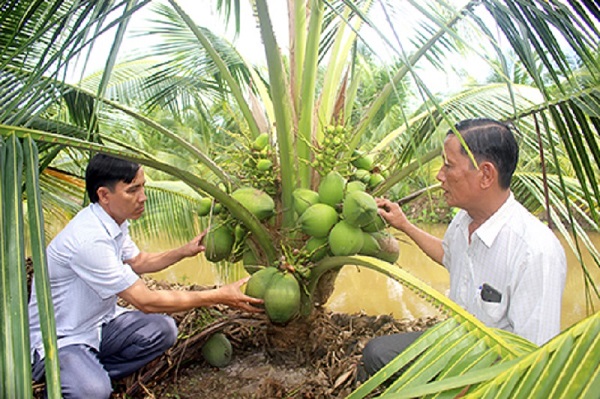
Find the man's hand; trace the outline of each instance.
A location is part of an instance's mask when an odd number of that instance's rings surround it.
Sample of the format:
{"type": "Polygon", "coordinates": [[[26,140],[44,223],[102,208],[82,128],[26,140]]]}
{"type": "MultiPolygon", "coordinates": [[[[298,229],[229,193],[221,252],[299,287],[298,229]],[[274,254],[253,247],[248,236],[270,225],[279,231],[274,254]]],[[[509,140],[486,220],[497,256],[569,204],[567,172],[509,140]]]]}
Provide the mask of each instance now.
{"type": "Polygon", "coordinates": [[[264,304],[263,300],[245,295],[241,290],[241,287],[249,280],[251,276],[249,276],[235,282],[221,287],[217,289],[219,291],[220,303],[254,313],[263,312],[264,310],[251,305],[255,305],[264,304]]]}
{"type": "Polygon", "coordinates": [[[185,257],[192,257],[196,255],[205,250],[205,246],[201,243],[206,235],[207,231],[208,230],[204,230],[204,231],[182,247],[182,252],[185,257]]]}
{"type": "Polygon", "coordinates": [[[387,199],[383,198],[376,198],[376,203],[379,208],[378,212],[390,225],[397,229],[402,231],[406,231],[406,228],[410,226],[410,223],[398,204],[387,199]]]}

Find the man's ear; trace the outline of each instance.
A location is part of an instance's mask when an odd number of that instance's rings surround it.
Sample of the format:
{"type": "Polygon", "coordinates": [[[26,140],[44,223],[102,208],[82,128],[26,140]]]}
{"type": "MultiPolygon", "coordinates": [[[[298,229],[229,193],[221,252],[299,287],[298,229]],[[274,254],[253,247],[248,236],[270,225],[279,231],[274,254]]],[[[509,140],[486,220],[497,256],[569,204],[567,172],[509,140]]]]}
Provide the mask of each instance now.
{"type": "Polygon", "coordinates": [[[482,173],[481,184],[480,182],[482,188],[485,189],[489,188],[498,181],[498,173],[496,168],[494,164],[488,161],[484,161],[479,164],[479,168],[482,173]]]}
{"type": "Polygon", "coordinates": [[[110,192],[109,188],[105,187],[106,186],[102,186],[97,189],[97,193],[99,201],[101,204],[105,204],[108,200],[108,195],[110,192]]]}

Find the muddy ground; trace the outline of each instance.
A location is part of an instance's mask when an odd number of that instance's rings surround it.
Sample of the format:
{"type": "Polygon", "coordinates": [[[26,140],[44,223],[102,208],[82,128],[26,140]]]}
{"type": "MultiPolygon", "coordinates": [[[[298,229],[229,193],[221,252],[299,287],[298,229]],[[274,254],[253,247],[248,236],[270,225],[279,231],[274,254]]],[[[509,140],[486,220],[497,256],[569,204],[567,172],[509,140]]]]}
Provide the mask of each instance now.
{"type": "Polygon", "coordinates": [[[369,316],[362,314],[349,315],[330,312],[320,308],[307,320],[296,320],[283,327],[270,323],[264,315],[251,315],[225,309],[208,311],[193,311],[183,316],[180,322],[181,339],[171,351],[131,378],[117,383],[114,398],[178,398],[182,399],[203,398],[221,399],[240,398],[344,398],[357,387],[356,375],[362,349],[368,340],[376,336],[398,332],[421,330],[440,321],[433,318],[413,320],[397,320],[390,316],[369,316]],[[207,337],[218,331],[225,333],[234,347],[231,364],[221,369],[210,366],[202,357],[200,350],[207,337]],[[208,327],[194,331],[195,318],[205,319],[217,317],[208,327]]]}

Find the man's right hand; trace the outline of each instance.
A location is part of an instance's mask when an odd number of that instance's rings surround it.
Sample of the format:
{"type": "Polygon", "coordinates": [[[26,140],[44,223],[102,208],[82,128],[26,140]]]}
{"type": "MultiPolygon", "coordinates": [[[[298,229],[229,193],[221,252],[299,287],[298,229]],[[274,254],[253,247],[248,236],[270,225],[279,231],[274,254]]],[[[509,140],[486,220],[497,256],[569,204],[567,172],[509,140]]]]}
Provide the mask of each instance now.
{"type": "Polygon", "coordinates": [[[376,203],[379,208],[378,212],[390,225],[399,230],[404,232],[410,223],[406,216],[398,204],[387,199],[383,198],[376,198],[376,203]]]}

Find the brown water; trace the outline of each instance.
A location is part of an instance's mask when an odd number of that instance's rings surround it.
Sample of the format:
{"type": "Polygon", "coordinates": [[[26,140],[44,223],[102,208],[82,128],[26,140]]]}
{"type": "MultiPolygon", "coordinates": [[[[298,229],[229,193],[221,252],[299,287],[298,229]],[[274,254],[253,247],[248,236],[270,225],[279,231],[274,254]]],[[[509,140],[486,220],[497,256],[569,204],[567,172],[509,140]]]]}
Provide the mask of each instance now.
{"type": "MultiPolygon", "coordinates": [[[[363,312],[370,315],[390,314],[397,318],[409,318],[436,315],[436,311],[422,299],[396,281],[369,269],[352,266],[345,266],[337,277],[335,290],[326,306],[335,312],[354,313],[363,312]]],[[[219,267],[205,260],[202,255],[192,259],[185,260],[160,273],[156,273],[153,277],[179,283],[206,285],[222,284],[234,281],[248,275],[241,265],[219,267]]],[[[449,280],[446,270],[431,260],[411,241],[400,236],[400,257],[397,264],[444,294],[448,294],[449,280]]],[[[562,321],[563,329],[586,317],[586,304],[582,270],[574,254],[561,238],[567,257],[568,266],[567,279],[563,298],[562,321]]],[[[584,259],[595,281],[600,285],[600,269],[594,265],[591,256],[586,253],[584,259]]],[[[442,237],[447,225],[426,225],[425,229],[435,236],[442,237]]],[[[142,250],[159,251],[170,247],[153,246],[149,243],[139,245],[142,250]]],[[[600,249],[600,234],[594,233],[589,236],[596,246],[600,249]]],[[[596,298],[594,302],[595,309],[599,309],[600,303],[596,298]]]]}

